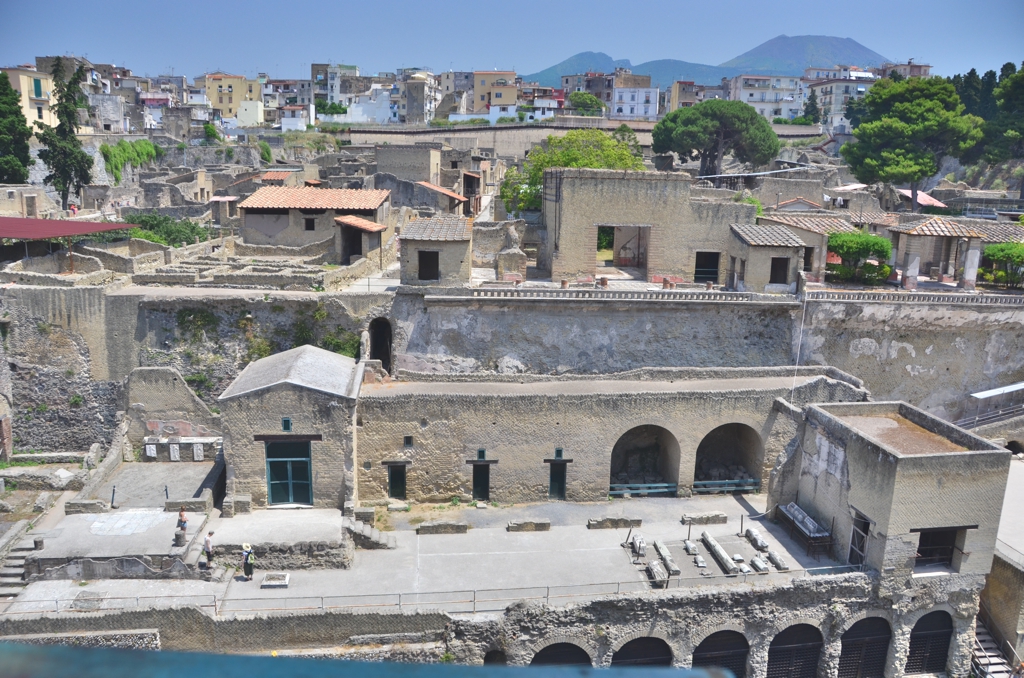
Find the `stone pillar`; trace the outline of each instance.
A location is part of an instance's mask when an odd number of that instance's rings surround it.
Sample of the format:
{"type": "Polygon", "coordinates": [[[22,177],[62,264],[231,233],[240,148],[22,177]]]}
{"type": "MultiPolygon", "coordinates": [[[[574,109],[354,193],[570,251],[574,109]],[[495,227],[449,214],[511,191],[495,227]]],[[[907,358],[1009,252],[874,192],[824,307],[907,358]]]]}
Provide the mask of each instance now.
{"type": "Polygon", "coordinates": [[[909,290],[916,290],[917,284],[917,279],[920,272],[921,256],[921,239],[916,236],[906,236],[907,240],[904,250],[902,288],[909,290]]]}
{"type": "Polygon", "coordinates": [[[760,636],[752,642],[749,648],[747,663],[747,678],[766,678],[767,674],[768,656],[770,644],[772,637],[766,637],[760,636]]]}
{"type": "Polygon", "coordinates": [[[975,634],[975,616],[965,619],[954,617],[954,629],[950,644],[950,648],[946,671],[948,678],[967,678],[971,672],[971,663],[975,634]]]}
{"type": "Polygon", "coordinates": [[[902,261],[907,236],[904,234],[898,234],[896,246],[893,248],[889,263],[891,270],[888,280],[890,282],[896,282],[900,279],[897,269],[897,264],[902,261]]]}
{"type": "Polygon", "coordinates": [[[955,280],[957,264],[956,260],[957,256],[957,239],[953,238],[947,238],[948,248],[948,252],[944,262],[943,276],[946,278],[943,282],[951,282],[955,280]]]}
{"type": "Polygon", "coordinates": [[[842,650],[841,636],[838,636],[831,641],[826,641],[822,648],[819,661],[818,674],[819,678],[838,678],[839,663],[842,650]]]}
{"type": "Polygon", "coordinates": [[[966,252],[963,276],[960,279],[958,286],[966,290],[974,290],[976,285],[976,279],[981,257],[981,242],[979,238],[971,238],[966,246],[966,252]]]}

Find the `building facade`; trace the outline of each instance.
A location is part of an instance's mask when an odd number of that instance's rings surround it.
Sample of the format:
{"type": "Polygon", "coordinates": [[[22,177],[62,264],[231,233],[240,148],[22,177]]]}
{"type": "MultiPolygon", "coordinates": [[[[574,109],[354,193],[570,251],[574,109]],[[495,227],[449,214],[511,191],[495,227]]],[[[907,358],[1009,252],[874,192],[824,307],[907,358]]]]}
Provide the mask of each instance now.
{"type": "Polygon", "coordinates": [[[745,102],[755,108],[759,115],[770,121],[778,117],[792,119],[802,115],[805,95],[805,85],[799,76],[751,75],[737,75],[729,81],[728,99],[745,102]]]}
{"type": "Polygon", "coordinates": [[[493,106],[502,107],[515,106],[518,98],[518,88],[516,84],[516,73],[512,71],[475,71],[474,76],[474,92],[473,113],[481,113],[486,114],[493,106]]]}
{"type": "Polygon", "coordinates": [[[14,67],[10,68],[0,68],[0,71],[7,73],[12,88],[19,93],[21,109],[27,123],[34,128],[34,122],[38,121],[55,128],[57,124],[56,116],[51,109],[51,98],[53,87],[53,81],[52,76],[27,67],[14,67]]]}

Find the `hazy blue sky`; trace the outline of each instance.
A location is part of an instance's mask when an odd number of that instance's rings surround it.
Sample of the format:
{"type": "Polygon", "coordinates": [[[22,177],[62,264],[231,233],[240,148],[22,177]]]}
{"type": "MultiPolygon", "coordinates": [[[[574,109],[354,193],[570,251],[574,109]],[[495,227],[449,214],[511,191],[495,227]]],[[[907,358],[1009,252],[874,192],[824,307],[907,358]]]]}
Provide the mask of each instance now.
{"type": "Polygon", "coordinates": [[[666,58],[718,65],[779,34],[846,36],[889,58],[929,61],[939,74],[947,75],[977,67],[980,71],[1024,58],[1024,0],[916,0],[861,0],[854,2],[735,0],[632,0],[561,1],[553,0],[412,2],[408,0],[295,2],[289,0],[126,2],[54,0],[4,0],[4,25],[0,30],[0,66],[30,62],[38,55],[82,53],[95,62],[123,64],[137,73],[155,75],[173,70],[190,78],[215,68],[253,76],[260,71],[279,77],[308,77],[310,62],[356,63],[367,73],[407,66],[429,66],[435,70],[513,68],[522,73],[536,72],[581,51],[598,51],[635,63],[666,58]],[[54,23],[46,31],[39,28],[49,17],[54,23]]]}

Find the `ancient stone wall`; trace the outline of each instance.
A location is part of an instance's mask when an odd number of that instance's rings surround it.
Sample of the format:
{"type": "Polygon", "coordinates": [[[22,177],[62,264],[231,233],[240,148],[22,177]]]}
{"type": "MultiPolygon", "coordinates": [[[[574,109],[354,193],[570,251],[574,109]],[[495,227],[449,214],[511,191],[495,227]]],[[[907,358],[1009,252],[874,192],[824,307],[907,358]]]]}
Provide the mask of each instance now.
{"type": "Polygon", "coordinates": [[[121,409],[125,412],[129,424],[127,433],[132,445],[141,445],[144,437],[155,436],[214,437],[220,435],[220,416],[213,413],[195,394],[178,371],[167,367],[141,367],[132,371],[126,381],[121,409]]]}

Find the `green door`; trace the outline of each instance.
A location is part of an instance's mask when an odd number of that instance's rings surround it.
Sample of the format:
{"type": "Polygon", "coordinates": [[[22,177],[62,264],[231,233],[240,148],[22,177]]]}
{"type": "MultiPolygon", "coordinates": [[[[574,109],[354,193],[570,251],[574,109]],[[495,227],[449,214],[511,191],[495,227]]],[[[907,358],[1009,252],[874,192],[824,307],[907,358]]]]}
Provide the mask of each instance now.
{"type": "Polygon", "coordinates": [[[566,471],[567,463],[550,463],[549,499],[565,500],[566,482],[566,471]]]}
{"type": "Polygon", "coordinates": [[[310,458],[310,442],[274,442],[266,444],[268,495],[270,504],[312,504],[312,496],[310,458]]]}
{"type": "Polygon", "coordinates": [[[403,463],[398,465],[388,465],[389,497],[402,500],[406,499],[406,467],[403,463]]]}
{"type": "Polygon", "coordinates": [[[489,501],[489,474],[490,464],[475,464],[473,467],[473,487],[472,496],[474,500],[489,501]]]}

